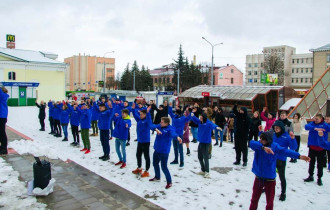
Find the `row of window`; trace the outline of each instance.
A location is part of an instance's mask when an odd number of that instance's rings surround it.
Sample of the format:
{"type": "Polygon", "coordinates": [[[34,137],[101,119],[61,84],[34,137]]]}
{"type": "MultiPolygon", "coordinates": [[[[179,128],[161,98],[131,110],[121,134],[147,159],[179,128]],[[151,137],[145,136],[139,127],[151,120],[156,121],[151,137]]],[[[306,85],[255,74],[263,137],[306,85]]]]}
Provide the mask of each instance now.
{"type": "MultiPolygon", "coordinates": [[[[258,75],[258,71],[254,71],[253,73],[254,75],[258,75]]],[[[252,75],[252,71],[248,71],[248,75],[252,75]]],[[[262,71],[261,73],[263,73],[262,71]]]]}
{"type": "Polygon", "coordinates": [[[301,63],[313,63],[313,58],[302,58],[300,59],[292,59],[292,62],[293,64],[298,63],[296,64],[301,63]]]}
{"type": "MultiPolygon", "coordinates": [[[[154,83],[165,83],[167,80],[167,83],[170,83],[170,78],[164,78],[166,77],[162,78],[154,78],[154,83]]],[[[172,78],[172,83],[174,83],[174,78],[172,78]]]]}
{"type": "Polygon", "coordinates": [[[258,79],[254,78],[255,79],[248,79],[248,83],[258,83],[258,79]]]}
{"type": "Polygon", "coordinates": [[[16,73],[14,72],[8,72],[8,80],[16,80],[16,73]]]}
{"type": "Polygon", "coordinates": [[[312,73],[313,72],[313,68],[292,68],[292,73],[300,73],[298,72],[303,73],[305,72],[306,73],[312,73]]]}
{"type": "Polygon", "coordinates": [[[290,82],[295,83],[299,83],[300,80],[300,83],[305,83],[303,82],[307,83],[310,82],[308,83],[312,83],[312,78],[292,78],[292,81],[290,82]]]}
{"type": "Polygon", "coordinates": [[[263,63],[259,63],[261,64],[259,66],[258,63],[248,63],[248,66],[249,68],[254,67],[259,67],[257,66],[262,67],[263,67],[263,63]]]}

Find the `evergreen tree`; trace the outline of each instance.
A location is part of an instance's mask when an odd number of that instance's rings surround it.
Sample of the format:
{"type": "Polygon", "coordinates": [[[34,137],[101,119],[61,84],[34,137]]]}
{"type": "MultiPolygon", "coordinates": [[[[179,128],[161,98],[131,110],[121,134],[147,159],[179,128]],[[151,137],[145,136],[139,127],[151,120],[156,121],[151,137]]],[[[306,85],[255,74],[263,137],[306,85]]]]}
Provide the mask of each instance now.
{"type": "MultiPolygon", "coordinates": [[[[141,89],[141,81],[139,80],[140,78],[140,73],[139,68],[137,64],[137,63],[136,59],[133,63],[131,71],[132,78],[131,80],[132,86],[133,88],[134,78],[134,71],[135,73],[135,89],[136,91],[140,91],[141,89]]],[[[133,90],[133,89],[134,88],[130,89],[133,90]]]]}
{"type": "Polygon", "coordinates": [[[127,64],[127,66],[124,71],[121,77],[120,84],[121,89],[124,90],[132,90],[133,86],[132,81],[133,81],[132,79],[132,75],[130,70],[129,69],[129,64],[127,64]]]}

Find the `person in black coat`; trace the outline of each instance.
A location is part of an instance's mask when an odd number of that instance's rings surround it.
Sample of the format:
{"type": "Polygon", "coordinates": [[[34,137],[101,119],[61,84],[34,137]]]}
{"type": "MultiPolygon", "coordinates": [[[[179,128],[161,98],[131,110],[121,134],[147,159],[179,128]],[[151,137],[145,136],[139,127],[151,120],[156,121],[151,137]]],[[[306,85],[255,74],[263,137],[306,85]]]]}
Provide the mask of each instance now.
{"type": "Polygon", "coordinates": [[[236,116],[236,127],[237,131],[235,134],[235,142],[236,160],[233,165],[239,165],[240,163],[241,158],[241,154],[243,154],[243,166],[247,166],[247,164],[248,158],[247,160],[248,148],[247,146],[248,142],[248,138],[250,126],[250,121],[252,120],[248,117],[247,108],[242,106],[238,112],[237,108],[237,104],[235,104],[233,108],[233,111],[236,116]]]}
{"type": "Polygon", "coordinates": [[[152,107],[157,111],[155,112],[157,112],[155,116],[154,121],[153,123],[156,124],[160,124],[161,119],[162,117],[166,117],[168,112],[169,111],[165,110],[164,105],[160,105],[158,109],[154,103],[152,107]]]}
{"type": "Polygon", "coordinates": [[[39,109],[39,114],[38,116],[41,127],[40,131],[45,131],[45,125],[44,121],[46,116],[45,110],[46,106],[44,102],[45,101],[41,101],[39,105],[37,101],[35,103],[36,105],[39,109]]]}
{"type": "Polygon", "coordinates": [[[260,124],[261,126],[261,121],[259,112],[257,111],[256,110],[253,114],[253,115],[250,126],[249,137],[249,143],[252,139],[256,141],[258,140],[259,128],[260,124]]]}

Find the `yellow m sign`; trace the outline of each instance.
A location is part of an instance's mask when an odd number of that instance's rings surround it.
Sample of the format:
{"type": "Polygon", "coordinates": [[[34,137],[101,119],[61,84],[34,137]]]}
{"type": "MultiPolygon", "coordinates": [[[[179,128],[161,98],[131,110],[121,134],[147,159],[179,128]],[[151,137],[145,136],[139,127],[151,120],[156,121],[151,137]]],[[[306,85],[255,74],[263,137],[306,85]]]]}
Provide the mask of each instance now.
{"type": "Polygon", "coordinates": [[[15,42],[15,35],[8,35],[7,33],[6,38],[7,42],[15,42]]]}

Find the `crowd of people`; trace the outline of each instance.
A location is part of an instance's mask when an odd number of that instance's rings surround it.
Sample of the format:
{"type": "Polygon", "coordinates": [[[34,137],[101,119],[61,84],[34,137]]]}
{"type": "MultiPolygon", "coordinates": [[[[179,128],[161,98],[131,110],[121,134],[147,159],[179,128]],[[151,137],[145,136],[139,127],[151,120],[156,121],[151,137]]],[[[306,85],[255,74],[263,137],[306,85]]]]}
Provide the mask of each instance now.
{"type": "MultiPolygon", "coordinates": [[[[198,158],[201,170],[198,174],[210,179],[209,161],[212,157],[212,147],[222,147],[224,141],[233,142],[236,155],[234,165],[240,165],[242,159],[242,167],[247,166],[248,158],[248,147],[255,151],[254,156],[252,171],[256,176],[254,183],[250,209],[257,209],[259,199],[262,192],[266,193],[267,209],[272,209],[275,194],[276,170],[279,175],[281,186],[281,192],[279,200],[284,201],[286,197],[286,184],[285,172],[287,156],[291,158],[290,163],[296,163],[298,159],[309,161],[309,176],[303,181],[308,182],[314,181],[314,174],[315,162],[317,162],[317,185],[322,186],[323,169],[326,163],[326,153],[330,162],[329,151],[328,133],[330,129],[330,117],[325,118],[320,114],[316,115],[309,124],[299,113],[295,113],[292,120],[288,119],[287,113],[281,111],[280,115],[268,112],[266,106],[261,113],[255,111],[250,118],[247,107],[235,105],[229,114],[223,112],[221,107],[201,107],[196,103],[192,105],[180,106],[174,106],[166,101],[157,107],[154,101],[134,101],[131,106],[127,101],[121,101],[115,98],[109,99],[102,97],[98,100],[92,99],[84,99],[79,102],[75,100],[71,101],[50,101],[46,104],[43,100],[35,105],[39,108],[40,131],[45,131],[46,106],[48,109],[48,116],[51,130],[49,134],[59,137],[63,137],[63,141],[69,141],[68,132],[68,125],[70,124],[73,139],[71,145],[79,147],[81,138],[83,145],[81,151],[87,154],[91,152],[92,145],[89,139],[90,136],[99,136],[103,150],[103,155],[98,158],[103,161],[110,160],[110,147],[109,140],[115,138],[115,150],[119,160],[114,164],[124,169],[127,165],[126,147],[130,145],[132,115],[136,122],[137,146],[136,154],[137,168],[131,172],[143,178],[150,176],[149,170],[151,165],[150,146],[151,133],[156,132],[153,148],[152,162],[155,176],[148,180],[154,182],[161,180],[160,167],[167,180],[166,190],[172,186],[172,180],[168,165],[169,153],[173,144],[174,160],[169,164],[178,164],[179,168],[183,170],[185,155],[190,156],[189,143],[198,143],[198,158]],[[304,129],[309,132],[307,144],[309,148],[308,156],[299,155],[300,136],[304,129]],[[142,154],[145,161],[145,169],[142,168],[142,154]],[[262,126],[262,121],[265,121],[265,127],[262,126]],[[190,142],[190,131],[193,137],[190,142]],[[184,145],[186,145],[186,154],[184,152],[184,145]],[[92,127],[92,134],[88,133],[92,127]],[[212,137],[216,139],[212,144],[212,137]]],[[[4,104],[8,97],[3,87],[0,94],[1,148],[1,154],[7,154],[7,141],[3,130],[8,114],[4,104]]],[[[328,168],[330,171],[330,163],[328,163],[328,168]]]]}

